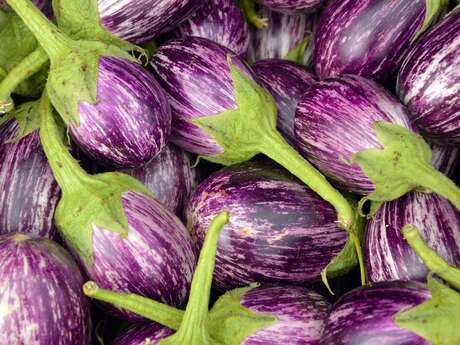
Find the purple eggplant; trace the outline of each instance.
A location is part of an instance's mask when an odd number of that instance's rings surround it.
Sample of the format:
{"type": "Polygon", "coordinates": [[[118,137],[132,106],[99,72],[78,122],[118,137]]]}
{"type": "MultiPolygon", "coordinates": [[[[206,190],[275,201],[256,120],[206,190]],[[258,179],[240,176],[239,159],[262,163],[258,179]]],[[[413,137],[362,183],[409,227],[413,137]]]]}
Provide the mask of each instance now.
{"type": "Polygon", "coordinates": [[[258,2],[274,10],[275,11],[292,13],[290,12],[311,12],[315,10],[323,4],[327,2],[326,0],[255,0],[258,2]]]}
{"type": "Polygon", "coordinates": [[[82,292],[81,287],[84,281],[77,265],[64,249],[50,240],[18,233],[17,234],[0,236],[0,310],[2,311],[0,319],[1,343],[11,345],[41,345],[50,344],[73,345],[90,345],[91,326],[88,303],[82,292]]]}
{"type": "Polygon", "coordinates": [[[267,26],[260,29],[255,29],[251,31],[251,44],[249,48],[249,56],[250,60],[255,61],[274,58],[287,59],[306,65],[309,64],[312,54],[313,32],[316,21],[316,17],[312,15],[302,14],[285,14],[272,11],[269,8],[261,6],[258,16],[267,19],[267,26]]]}
{"type": "Polygon", "coordinates": [[[126,331],[115,339],[110,345],[147,345],[145,344],[153,345],[157,344],[160,340],[169,336],[175,332],[165,327],[163,327],[157,324],[140,324],[131,327],[126,331]]]}
{"type": "Polygon", "coordinates": [[[400,98],[410,111],[411,116],[414,122],[420,129],[423,134],[434,141],[450,144],[460,143],[460,45],[460,7],[453,11],[440,23],[423,35],[410,51],[402,66],[398,76],[398,93],[400,98]]]}
{"type": "Polygon", "coordinates": [[[447,176],[453,176],[456,168],[458,164],[460,157],[459,153],[460,151],[460,146],[445,146],[441,145],[431,144],[432,154],[433,152],[432,160],[433,166],[447,176]]]}
{"type": "Polygon", "coordinates": [[[188,19],[180,25],[177,30],[180,37],[190,36],[203,37],[216,42],[228,48],[237,54],[245,57],[249,46],[249,27],[242,11],[238,5],[236,0],[210,0],[188,19]]]}
{"type": "Polygon", "coordinates": [[[40,145],[38,127],[28,124],[27,120],[30,118],[38,120],[37,104],[33,101],[20,106],[5,123],[0,125],[0,234],[22,232],[34,234],[52,239],[56,237],[56,232],[53,220],[54,213],[60,194],[60,190],[40,145]]]}
{"type": "Polygon", "coordinates": [[[313,60],[317,75],[322,79],[330,76],[344,74],[353,74],[358,75],[382,82],[389,81],[393,79],[411,44],[437,17],[446,8],[447,2],[443,0],[438,1],[418,0],[344,0],[331,2],[323,13],[315,34],[315,48],[313,60]]]}
{"type": "Polygon", "coordinates": [[[260,60],[252,66],[258,80],[272,95],[276,101],[278,112],[277,127],[280,132],[291,145],[295,146],[294,125],[295,112],[298,102],[302,96],[315,81],[315,76],[304,68],[305,67],[289,61],[278,59],[260,60]]]}
{"type": "Polygon", "coordinates": [[[315,84],[304,94],[297,107],[295,121],[295,131],[298,148],[303,155],[340,186],[356,193],[365,195],[363,201],[370,200],[381,202],[393,200],[416,188],[423,188],[427,191],[433,191],[449,200],[460,210],[460,189],[449,179],[432,166],[432,153],[428,144],[415,132],[415,128],[410,122],[407,110],[397,99],[374,82],[358,76],[348,76],[332,77],[315,84]]]}
{"type": "Polygon", "coordinates": [[[366,243],[364,251],[368,278],[371,282],[395,280],[414,280],[425,281],[428,271],[424,265],[406,242],[401,232],[401,228],[407,224],[411,224],[419,228],[430,246],[451,264],[460,265],[460,213],[446,200],[434,194],[411,192],[396,200],[384,203],[368,223],[366,232],[366,243]]]}
{"type": "Polygon", "coordinates": [[[322,345],[367,345],[371,344],[398,345],[428,345],[429,343],[414,333],[398,326],[393,319],[396,314],[403,310],[423,303],[431,297],[426,285],[420,283],[396,281],[392,282],[379,283],[353,290],[340,298],[334,305],[326,323],[322,339],[322,345]]]}
{"type": "Polygon", "coordinates": [[[192,164],[190,155],[181,149],[174,145],[170,144],[163,149],[160,154],[145,166],[141,168],[124,171],[144,183],[154,195],[166,208],[181,218],[184,214],[184,209],[193,191],[198,183],[198,177],[196,169],[192,168],[192,164]]]}
{"type": "Polygon", "coordinates": [[[320,279],[320,273],[328,264],[344,247],[347,236],[335,223],[336,213],[330,205],[319,198],[316,194],[284,172],[270,164],[256,162],[243,164],[224,169],[212,175],[198,186],[190,201],[187,211],[188,227],[196,235],[199,246],[203,243],[209,223],[216,214],[223,210],[228,210],[232,215],[230,223],[225,226],[218,247],[214,280],[217,287],[222,291],[256,282],[270,282],[274,281],[295,283],[312,282],[320,279]]]}

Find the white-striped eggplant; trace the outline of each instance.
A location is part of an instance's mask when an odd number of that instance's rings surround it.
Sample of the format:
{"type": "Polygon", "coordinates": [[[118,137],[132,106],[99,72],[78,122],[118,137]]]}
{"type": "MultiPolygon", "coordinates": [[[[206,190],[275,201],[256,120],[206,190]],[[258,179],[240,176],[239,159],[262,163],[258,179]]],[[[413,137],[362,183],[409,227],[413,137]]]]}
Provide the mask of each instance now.
{"type": "Polygon", "coordinates": [[[317,10],[319,7],[327,2],[326,0],[255,0],[258,2],[276,11],[289,13],[296,12],[311,12],[317,10]]]}
{"type": "Polygon", "coordinates": [[[361,208],[365,200],[380,202],[394,200],[414,189],[422,188],[426,191],[434,192],[448,199],[456,208],[460,210],[460,189],[448,178],[432,166],[432,153],[428,144],[415,131],[415,127],[410,121],[407,109],[392,95],[374,82],[361,77],[349,75],[329,78],[311,86],[303,96],[297,107],[295,121],[295,132],[299,151],[325,174],[338,183],[341,187],[366,196],[362,199],[361,208]]]}
{"type": "Polygon", "coordinates": [[[460,146],[448,146],[433,144],[431,144],[432,154],[433,154],[432,159],[433,166],[447,176],[454,176],[456,167],[457,167],[460,159],[460,146]]]}
{"type": "Polygon", "coordinates": [[[447,6],[447,0],[344,0],[340,1],[331,1],[322,15],[315,34],[315,47],[313,59],[317,75],[322,79],[333,75],[348,74],[358,75],[382,82],[390,81],[394,78],[397,71],[408,51],[412,42],[435,21],[447,6]]]}
{"type": "Polygon", "coordinates": [[[340,298],[333,307],[326,322],[321,344],[326,345],[368,345],[373,344],[396,345],[429,345],[429,343],[416,334],[397,325],[394,318],[398,312],[418,305],[429,299],[431,295],[426,286],[420,283],[395,281],[391,282],[379,283],[355,289],[340,298]]]}
{"type": "Polygon", "coordinates": [[[180,37],[190,36],[203,37],[218,43],[228,48],[240,56],[245,57],[249,46],[250,35],[249,34],[249,27],[242,11],[238,5],[236,0],[210,0],[202,6],[188,19],[178,26],[177,31],[180,37]]]}
{"type": "Polygon", "coordinates": [[[410,51],[402,66],[398,76],[398,93],[400,98],[410,111],[412,119],[424,135],[437,142],[451,145],[460,143],[460,109],[458,105],[460,100],[460,7],[453,11],[437,25],[423,35],[410,51]]]}
{"type": "Polygon", "coordinates": [[[83,294],[81,287],[84,281],[77,265],[69,254],[61,247],[52,241],[31,235],[17,234],[0,236],[0,331],[2,335],[1,343],[11,345],[90,345],[91,324],[88,301],[83,294]]]}
{"type": "Polygon", "coordinates": [[[53,219],[55,210],[60,194],[60,190],[53,176],[51,169],[41,148],[38,130],[39,116],[37,102],[30,102],[22,105],[7,117],[1,120],[0,128],[0,234],[14,233],[18,232],[29,233],[53,239],[57,236],[53,219]]]}

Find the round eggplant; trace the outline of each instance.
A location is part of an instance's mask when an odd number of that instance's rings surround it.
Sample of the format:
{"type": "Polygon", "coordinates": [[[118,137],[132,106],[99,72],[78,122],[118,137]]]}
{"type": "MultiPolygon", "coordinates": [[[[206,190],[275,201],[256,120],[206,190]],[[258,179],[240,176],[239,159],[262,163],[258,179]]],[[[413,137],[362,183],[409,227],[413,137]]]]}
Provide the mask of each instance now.
{"type": "Polygon", "coordinates": [[[456,168],[458,164],[460,156],[459,154],[460,150],[460,146],[447,146],[441,145],[431,144],[432,154],[433,154],[432,159],[433,166],[447,176],[453,176],[456,168]]]}
{"type": "Polygon", "coordinates": [[[112,345],[156,345],[160,340],[169,336],[174,333],[174,331],[165,327],[161,326],[157,324],[140,324],[131,327],[126,331],[117,337],[111,344],[112,345]]]}
{"type": "Polygon", "coordinates": [[[276,11],[283,12],[310,12],[315,10],[323,4],[326,3],[326,0],[256,0],[260,3],[276,11]]]}

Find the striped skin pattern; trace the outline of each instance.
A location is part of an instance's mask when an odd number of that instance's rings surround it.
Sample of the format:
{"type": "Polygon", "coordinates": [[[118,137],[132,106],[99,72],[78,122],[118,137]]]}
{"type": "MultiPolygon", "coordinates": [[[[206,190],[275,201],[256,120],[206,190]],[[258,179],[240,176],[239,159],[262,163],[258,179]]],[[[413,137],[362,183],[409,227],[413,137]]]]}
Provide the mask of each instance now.
{"type": "Polygon", "coordinates": [[[191,167],[192,164],[190,155],[173,144],[169,144],[162,150],[160,154],[145,166],[141,168],[129,170],[125,172],[143,182],[160,202],[169,210],[174,213],[179,217],[184,216],[184,209],[192,192],[198,183],[198,177],[196,169],[191,167]]]}
{"type": "Polygon", "coordinates": [[[257,77],[258,82],[270,92],[276,101],[278,112],[277,127],[280,132],[287,140],[291,145],[295,146],[294,124],[295,112],[298,102],[302,96],[315,81],[315,76],[303,66],[286,60],[276,59],[268,59],[256,62],[252,67],[257,77]]]}
{"type": "Polygon", "coordinates": [[[297,107],[295,121],[295,133],[297,141],[297,146],[302,155],[312,163],[327,176],[334,180],[343,188],[359,194],[370,194],[374,189],[374,185],[364,174],[358,164],[351,165],[347,162],[351,159],[352,155],[365,149],[376,148],[382,148],[376,136],[373,123],[377,121],[388,121],[415,130],[409,119],[407,111],[397,99],[374,82],[357,76],[340,76],[327,79],[312,86],[302,97],[297,107]]]}
{"type": "Polygon", "coordinates": [[[279,322],[269,327],[261,330],[255,333],[244,340],[240,345],[319,345],[320,340],[330,306],[324,297],[313,291],[302,287],[286,286],[275,286],[271,287],[261,287],[251,290],[245,294],[241,301],[243,306],[255,312],[273,314],[277,316],[279,322]]]}
{"type": "Polygon", "coordinates": [[[238,5],[236,0],[210,0],[204,5],[188,19],[179,26],[177,30],[180,37],[191,36],[203,37],[218,43],[228,48],[237,54],[245,58],[249,44],[249,27],[242,11],[238,5]]]}
{"type": "Polygon", "coordinates": [[[155,345],[162,339],[172,335],[174,331],[156,324],[152,323],[153,324],[143,324],[135,325],[130,328],[114,340],[110,345],[155,345]]]}
{"type": "Polygon", "coordinates": [[[326,3],[326,0],[256,0],[260,3],[276,11],[285,12],[295,12],[293,11],[301,12],[312,11],[317,9],[322,4],[326,3]]]}
{"type": "Polygon", "coordinates": [[[431,297],[429,291],[423,283],[395,281],[393,282],[377,283],[370,286],[361,287],[353,290],[340,298],[333,307],[332,311],[329,315],[322,338],[322,345],[429,345],[429,343],[414,333],[401,328],[393,322],[392,318],[398,312],[404,309],[413,307],[422,303],[431,297]]]}
{"type": "Polygon", "coordinates": [[[333,208],[302,184],[298,182],[285,172],[267,163],[250,162],[224,169],[212,175],[199,185],[192,197],[187,210],[188,228],[197,237],[198,245],[202,245],[209,223],[216,214],[224,210],[230,211],[230,224],[225,225],[218,246],[214,276],[214,282],[217,288],[224,291],[256,282],[284,282],[297,283],[312,282],[319,279],[321,270],[340,252],[346,241],[346,234],[335,225],[336,214],[333,208]]]}
{"type": "Polygon", "coordinates": [[[30,233],[49,238],[56,238],[56,233],[53,218],[56,205],[60,197],[60,189],[53,176],[51,169],[41,148],[38,131],[32,133],[16,142],[7,142],[16,139],[19,130],[19,126],[16,120],[11,120],[0,126],[0,234],[20,232],[30,233]]]}
{"type": "Polygon", "coordinates": [[[103,57],[100,59],[97,92],[97,103],[93,105],[85,102],[80,102],[80,125],[70,125],[70,132],[74,140],[87,155],[101,164],[121,168],[133,168],[143,166],[159,153],[169,140],[171,129],[171,113],[167,98],[151,74],[132,62],[118,58],[110,57],[103,57]]]}
{"type": "MultiPolygon", "coordinates": [[[[179,146],[190,152],[205,156],[217,155],[223,152],[223,148],[213,139],[192,122],[194,118],[217,114],[229,109],[235,109],[236,105],[233,85],[227,60],[227,54],[234,55],[229,49],[207,39],[195,37],[188,37],[183,39],[170,40],[160,47],[152,58],[151,63],[157,79],[167,94],[171,105],[173,117],[172,141],[179,146]]],[[[249,68],[240,57],[233,56],[232,62],[245,72],[251,74],[249,68]]]]}
{"type": "MultiPolygon", "coordinates": [[[[251,29],[251,44],[249,48],[249,61],[256,61],[264,59],[279,58],[285,58],[291,50],[295,48],[304,38],[312,35],[316,20],[315,16],[303,14],[285,14],[272,11],[269,8],[261,6],[259,13],[260,18],[268,18],[268,27],[261,29],[251,29]]],[[[310,61],[312,52],[311,48],[307,50],[303,61],[305,65],[310,61]]]]}
{"type": "Polygon", "coordinates": [[[426,267],[407,243],[401,232],[402,227],[407,224],[412,224],[418,228],[429,246],[450,263],[456,266],[460,266],[460,213],[446,200],[437,195],[417,192],[411,192],[396,200],[384,203],[367,225],[366,234],[366,242],[364,251],[368,278],[371,282],[394,280],[416,280],[425,281],[428,271],[426,267]]]}
{"type": "MultiPolygon", "coordinates": [[[[93,225],[93,238],[94,264],[85,266],[91,280],[95,281],[101,287],[121,292],[130,292],[145,296],[175,306],[180,305],[184,300],[189,290],[196,261],[195,248],[189,233],[180,220],[155,199],[136,192],[129,192],[122,195],[122,201],[129,225],[129,233],[127,238],[122,237],[115,233],[93,225]]],[[[122,317],[134,320],[141,320],[141,318],[131,313],[106,306],[110,312],[122,317]]]]}
{"type": "Polygon", "coordinates": [[[460,143],[460,9],[456,9],[440,23],[420,38],[411,50],[403,64],[398,76],[398,93],[403,103],[407,105],[412,115],[412,119],[425,136],[439,142],[451,144],[460,143]]]}
{"type": "Polygon", "coordinates": [[[203,0],[97,0],[101,23],[104,28],[116,36],[134,43],[143,43],[148,41],[171,29],[178,24],[187,18],[203,4],[203,0]]]}
{"type": "Polygon", "coordinates": [[[434,167],[438,170],[442,172],[447,176],[453,176],[455,169],[458,165],[459,160],[460,156],[459,154],[460,150],[460,146],[441,146],[443,145],[430,144],[432,151],[432,163],[434,167]]]}
{"type": "Polygon", "coordinates": [[[322,79],[333,75],[346,74],[360,75],[377,81],[384,82],[392,79],[405,56],[409,48],[411,41],[423,24],[426,7],[426,0],[344,0],[331,2],[324,12],[318,25],[315,37],[315,49],[313,59],[317,75],[322,79]]]}
{"type": "Polygon", "coordinates": [[[88,303],[82,292],[81,286],[85,282],[76,264],[68,253],[61,247],[50,240],[22,234],[0,236],[0,321],[1,343],[11,345],[90,345],[91,326],[88,303]]]}

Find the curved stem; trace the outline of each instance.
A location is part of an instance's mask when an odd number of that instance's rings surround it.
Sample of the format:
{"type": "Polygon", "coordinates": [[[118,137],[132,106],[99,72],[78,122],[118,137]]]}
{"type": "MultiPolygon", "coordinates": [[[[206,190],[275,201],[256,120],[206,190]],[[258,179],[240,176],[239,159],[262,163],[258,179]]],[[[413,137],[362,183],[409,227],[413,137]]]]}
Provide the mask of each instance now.
{"type": "Polygon", "coordinates": [[[255,5],[254,0],[240,0],[240,6],[242,9],[249,23],[253,25],[258,29],[262,29],[268,26],[268,20],[265,18],[260,18],[255,8],[255,5]]]}
{"type": "Polygon", "coordinates": [[[460,290],[460,269],[449,264],[432,249],[428,246],[421,236],[417,228],[411,225],[405,225],[401,230],[405,238],[411,247],[416,253],[428,268],[430,270],[456,288],[460,290]]]}
{"type": "Polygon", "coordinates": [[[7,76],[0,82],[0,113],[9,111],[13,109],[14,104],[11,98],[11,95],[20,83],[27,79],[41,69],[47,62],[49,58],[42,48],[38,48],[30,54],[11,70],[7,76]]]}
{"type": "Polygon", "coordinates": [[[5,0],[8,5],[14,10],[23,21],[28,28],[34,35],[39,43],[50,57],[51,58],[55,57],[62,52],[62,49],[67,46],[69,39],[64,34],[60,32],[56,25],[49,21],[45,15],[29,0],[5,0]]]}
{"type": "Polygon", "coordinates": [[[81,188],[85,180],[91,178],[80,166],[70,153],[64,142],[64,129],[59,127],[56,121],[52,106],[45,90],[42,97],[40,108],[41,119],[40,128],[40,138],[43,149],[56,179],[63,193],[70,193],[81,188]]]}
{"type": "Polygon", "coordinates": [[[135,313],[150,320],[161,324],[171,329],[176,330],[179,328],[183,318],[184,311],[175,308],[139,295],[131,294],[119,293],[100,288],[95,282],[89,281],[83,285],[84,294],[89,297],[100,301],[108,303],[135,313]]]}
{"type": "Polygon", "coordinates": [[[361,284],[364,286],[366,283],[366,274],[364,264],[362,249],[361,242],[358,236],[353,232],[348,233],[351,237],[353,241],[358,260],[360,273],[361,284]]]}

